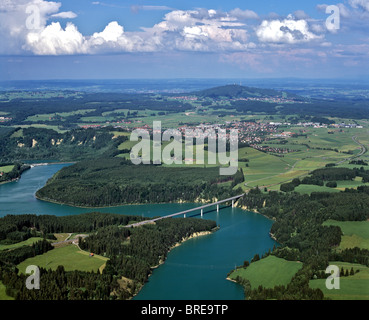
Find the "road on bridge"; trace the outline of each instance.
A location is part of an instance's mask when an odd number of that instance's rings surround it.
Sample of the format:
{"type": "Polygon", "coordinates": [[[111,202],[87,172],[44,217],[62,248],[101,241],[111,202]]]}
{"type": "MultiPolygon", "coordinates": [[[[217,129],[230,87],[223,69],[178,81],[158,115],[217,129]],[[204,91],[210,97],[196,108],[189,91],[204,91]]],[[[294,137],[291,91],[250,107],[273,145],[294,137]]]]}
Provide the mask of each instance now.
{"type": "Polygon", "coordinates": [[[229,198],[212,203],[194,208],[175,213],[161,217],[156,218],[148,220],[146,220],[136,223],[125,226],[128,227],[137,227],[145,224],[154,223],[159,220],[160,220],[177,216],[181,215],[185,215],[184,216],[188,213],[195,211],[202,210],[205,208],[212,206],[221,204],[227,202],[236,200],[244,196],[246,194],[241,194],[243,195],[240,195],[229,198]]]}

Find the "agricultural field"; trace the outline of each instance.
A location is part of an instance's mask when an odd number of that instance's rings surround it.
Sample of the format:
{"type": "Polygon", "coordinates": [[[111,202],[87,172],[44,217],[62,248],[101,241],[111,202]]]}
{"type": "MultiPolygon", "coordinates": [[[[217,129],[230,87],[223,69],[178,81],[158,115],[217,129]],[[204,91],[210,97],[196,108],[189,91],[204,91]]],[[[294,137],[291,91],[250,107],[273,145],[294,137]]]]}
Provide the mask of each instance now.
{"type": "Polygon", "coordinates": [[[67,240],[69,237],[70,239],[71,234],[69,233],[55,233],[54,236],[55,236],[57,240],[53,241],[55,242],[59,242],[67,240]]]}
{"type": "Polygon", "coordinates": [[[266,288],[272,288],[278,285],[286,285],[290,282],[292,278],[302,267],[302,263],[297,262],[293,261],[289,261],[270,255],[270,256],[252,263],[246,268],[241,268],[237,269],[230,274],[229,278],[234,279],[238,276],[242,278],[250,280],[252,290],[253,289],[257,289],[260,285],[266,288]]]}
{"type": "Polygon", "coordinates": [[[340,277],[340,288],[330,290],[326,288],[326,279],[318,279],[310,280],[309,284],[310,288],[318,288],[322,290],[324,294],[324,296],[333,300],[369,300],[369,268],[365,266],[359,264],[355,264],[342,262],[330,262],[330,265],[337,265],[341,270],[341,266],[345,270],[353,268],[355,273],[356,274],[342,277],[340,277]],[[359,270],[359,272],[355,271],[359,270]]]}
{"type": "Polygon", "coordinates": [[[107,124],[131,128],[147,125],[151,126],[154,121],[161,121],[163,128],[176,128],[183,124],[196,125],[202,123],[214,124],[219,123],[224,123],[225,121],[258,119],[263,120],[269,117],[265,114],[247,114],[238,112],[230,107],[229,103],[214,103],[216,108],[203,106],[198,102],[188,102],[192,107],[191,109],[178,111],[163,111],[147,109],[128,109],[122,108],[103,112],[100,114],[92,116],[80,117],[78,124],[80,126],[88,124],[86,123],[91,123],[99,125],[107,125],[107,124]]]}
{"type": "Polygon", "coordinates": [[[67,91],[61,90],[57,90],[55,91],[5,91],[0,93],[0,100],[5,101],[11,101],[15,99],[27,99],[40,100],[54,98],[69,98],[73,97],[78,99],[82,95],[78,92],[67,91]]]}
{"type": "Polygon", "coordinates": [[[350,181],[337,181],[337,189],[340,190],[344,190],[347,188],[356,188],[359,186],[364,185],[369,186],[369,183],[363,183],[361,177],[356,177],[354,180],[350,181]]]}
{"type": "Polygon", "coordinates": [[[343,233],[340,245],[338,249],[342,249],[358,247],[362,249],[369,249],[369,221],[340,221],[328,220],[323,223],[323,225],[329,226],[331,225],[340,227],[343,233]]]}
{"type": "Polygon", "coordinates": [[[310,194],[313,192],[339,192],[341,191],[336,188],[331,188],[324,186],[310,185],[306,185],[300,184],[302,185],[297,186],[294,191],[299,193],[302,194],[310,194]]]}
{"type": "MultiPolygon", "coordinates": [[[[291,138],[283,139],[283,143],[277,140],[267,141],[264,144],[274,148],[288,149],[294,151],[281,156],[260,151],[250,147],[239,149],[239,159],[243,158],[247,158],[250,162],[239,162],[239,166],[243,169],[245,176],[245,182],[236,186],[247,190],[257,186],[262,187],[266,187],[270,190],[279,190],[280,184],[288,182],[295,178],[302,178],[315,169],[321,168],[330,163],[336,163],[343,167],[350,167],[354,168],[358,166],[348,164],[350,159],[360,152],[362,148],[352,139],[354,133],[359,137],[358,132],[363,132],[363,129],[347,129],[347,132],[338,132],[336,139],[331,138],[335,135],[327,133],[329,129],[323,128],[307,128],[306,131],[311,131],[307,138],[303,137],[291,138]],[[332,144],[326,143],[330,138],[332,144]],[[347,154],[349,150],[353,154],[347,154]],[[335,148],[331,147],[334,143],[335,148]]],[[[339,181],[336,189],[314,186],[299,186],[295,191],[303,193],[310,193],[316,191],[322,191],[337,192],[346,188],[354,188],[362,184],[360,177],[354,181],[339,181]]],[[[130,150],[137,142],[127,140],[118,147],[119,150],[130,150]]],[[[130,158],[127,151],[118,155],[120,157],[130,158]]],[[[180,114],[169,114],[162,117],[178,117],[180,114]]],[[[179,119],[175,118],[176,126],[173,122],[173,127],[178,127],[179,119]]],[[[359,158],[365,160],[366,153],[359,158]]],[[[169,143],[163,142],[162,149],[169,143]]],[[[207,158],[207,151],[205,151],[205,163],[207,158]]],[[[190,115],[188,115],[186,120],[190,120],[190,115]]],[[[153,125],[150,121],[146,124],[153,125]]],[[[124,133],[126,136],[130,133],[124,133]]]]}
{"type": "Polygon", "coordinates": [[[14,165],[7,165],[5,166],[0,166],[0,172],[8,173],[8,172],[12,171],[12,170],[14,167],[14,165]]]}
{"type": "Polygon", "coordinates": [[[97,255],[90,257],[88,252],[80,250],[77,246],[73,245],[65,246],[51,250],[41,255],[29,258],[22,262],[17,266],[20,272],[24,273],[28,265],[35,265],[43,268],[55,270],[59,265],[63,265],[65,270],[68,271],[78,270],[83,271],[92,271],[96,272],[98,269],[102,268],[108,259],[104,257],[97,255]]]}
{"type": "Polygon", "coordinates": [[[60,129],[60,127],[56,125],[44,124],[39,124],[35,123],[35,124],[26,125],[22,125],[16,126],[22,128],[27,128],[31,127],[36,128],[40,128],[53,130],[59,133],[63,133],[67,131],[66,130],[60,129]]]}
{"type": "MultiPolygon", "coordinates": [[[[280,172],[276,175],[263,179],[257,181],[259,186],[266,186],[272,190],[279,190],[279,184],[290,181],[294,178],[300,178],[305,176],[315,169],[322,168],[331,163],[336,163],[338,167],[358,168],[359,166],[349,164],[350,159],[358,155],[360,159],[367,161],[367,154],[358,143],[368,146],[368,140],[365,127],[362,129],[346,128],[332,134],[327,134],[330,129],[322,128],[305,128],[303,134],[307,134],[307,137],[304,136],[292,137],[285,139],[286,143],[279,143],[274,141],[264,144],[275,148],[286,148],[294,151],[283,155],[281,159],[289,165],[289,170],[284,172],[280,172]],[[357,137],[356,142],[353,137],[357,137]]],[[[343,190],[346,188],[354,188],[363,184],[360,177],[352,181],[337,181],[338,185],[336,189],[314,186],[298,186],[295,191],[303,193],[310,193],[314,191],[324,191],[337,192],[337,190],[343,190]]],[[[285,129],[294,132],[300,132],[301,128],[297,127],[295,128],[285,129]]],[[[265,167],[267,171],[270,168],[265,167]]],[[[250,168],[252,166],[250,161],[250,168]]]]}
{"type": "MultiPolygon", "coordinates": [[[[122,157],[130,160],[130,152],[126,151],[129,150],[139,142],[127,140],[122,143],[118,146],[118,150],[123,152],[119,154],[118,153],[117,157],[122,157]]],[[[175,164],[175,163],[168,165],[163,162],[162,165],[165,166],[175,167],[182,166],[188,166],[188,164],[185,164],[185,160],[187,160],[185,156],[185,143],[182,143],[182,164],[175,164]]],[[[218,166],[220,165],[219,160],[215,153],[216,164],[208,164],[209,151],[204,150],[204,162],[206,167],[218,166]]],[[[204,164],[196,163],[197,159],[196,147],[194,144],[193,149],[193,164],[190,166],[195,166],[204,167],[204,164]]],[[[172,142],[169,141],[161,141],[161,154],[163,154],[163,150],[172,142]]],[[[150,142],[150,159],[153,159],[153,153],[154,145],[152,139],[150,142]]],[[[124,132],[121,132],[117,135],[128,135],[124,132]]],[[[145,157],[148,153],[143,153],[145,157]]],[[[142,154],[140,151],[140,157],[142,154]]]]}
{"type": "Polygon", "coordinates": [[[352,137],[357,135],[360,139],[362,135],[366,133],[366,130],[362,129],[350,128],[312,128],[290,127],[287,131],[295,132],[302,135],[295,138],[295,137],[288,139],[289,143],[300,144],[306,144],[310,146],[310,148],[333,149],[336,149],[340,152],[345,152],[358,150],[358,145],[353,141],[352,137]]]}
{"type": "Polygon", "coordinates": [[[60,121],[65,121],[67,117],[77,115],[83,115],[93,111],[95,111],[95,109],[81,109],[83,110],[79,110],[68,112],[61,112],[45,114],[38,114],[28,117],[25,121],[37,122],[40,121],[51,121],[54,119],[60,121]]]}
{"type": "Polygon", "coordinates": [[[0,301],[5,300],[14,300],[14,298],[10,297],[8,295],[7,296],[5,291],[6,289],[6,288],[2,283],[0,280],[0,301]]]}
{"type": "Polygon", "coordinates": [[[291,170],[291,166],[287,163],[281,158],[256,150],[252,148],[243,148],[239,150],[239,159],[246,158],[250,161],[247,163],[240,162],[239,164],[242,168],[244,172],[245,176],[245,185],[247,189],[252,188],[258,186],[264,186],[271,185],[275,181],[279,181],[277,177],[291,170]]]}
{"type": "Polygon", "coordinates": [[[24,246],[28,245],[29,246],[38,241],[42,240],[42,238],[40,237],[33,237],[23,241],[14,244],[8,245],[4,245],[0,244],[0,251],[5,250],[10,250],[18,248],[24,246]]]}

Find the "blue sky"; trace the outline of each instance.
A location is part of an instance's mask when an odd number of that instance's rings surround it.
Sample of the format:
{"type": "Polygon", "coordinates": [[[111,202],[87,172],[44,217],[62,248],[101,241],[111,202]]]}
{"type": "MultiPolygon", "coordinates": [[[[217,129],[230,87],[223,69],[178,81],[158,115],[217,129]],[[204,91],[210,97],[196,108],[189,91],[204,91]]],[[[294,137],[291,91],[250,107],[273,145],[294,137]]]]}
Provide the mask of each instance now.
{"type": "Polygon", "coordinates": [[[105,0],[100,1],[82,0],[49,1],[45,0],[0,0],[0,80],[34,79],[145,78],[268,78],[289,77],[312,78],[362,78],[368,76],[369,41],[369,0],[344,0],[339,2],[327,0],[291,1],[260,0],[256,1],[224,0],[181,1],[175,0],[143,0],[139,1],[105,0]],[[326,12],[326,7],[334,5],[334,11],[326,12]],[[329,28],[335,22],[334,28],[329,28]]]}

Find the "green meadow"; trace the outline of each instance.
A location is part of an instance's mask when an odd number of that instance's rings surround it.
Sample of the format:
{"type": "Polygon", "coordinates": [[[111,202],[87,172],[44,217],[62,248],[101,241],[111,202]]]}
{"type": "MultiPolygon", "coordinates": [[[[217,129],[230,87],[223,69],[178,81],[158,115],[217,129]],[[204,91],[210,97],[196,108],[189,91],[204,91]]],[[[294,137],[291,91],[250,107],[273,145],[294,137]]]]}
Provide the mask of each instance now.
{"type": "Polygon", "coordinates": [[[330,262],[330,265],[335,265],[340,268],[340,270],[343,266],[344,270],[353,268],[356,273],[352,275],[345,277],[340,276],[339,289],[332,289],[330,290],[326,288],[326,279],[320,279],[310,280],[309,284],[310,288],[318,288],[322,290],[324,294],[324,296],[333,300],[369,300],[369,268],[365,266],[358,264],[354,264],[342,262],[330,262]],[[355,271],[359,270],[359,272],[355,271]]]}
{"type": "Polygon", "coordinates": [[[288,139],[289,143],[300,144],[306,144],[310,146],[310,148],[333,149],[336,149],[340,152],[344,152],[357,150],[359,146],[353,141],[352,137],[358,134],[359,140],[365,131],[364,129],[348,128],[344,128],[340,129],[336,128],[313,128],[311,127],[302,129],[301,127],[291,127],[289,130],[292,132],[301,133],[302,135],[295,138],[288,139]],[[300,132],[301,129],[304,132],[300,132]]]}
{"type": "Polygon", "coordinates": [[[10,297],[6,294],[6,288],[0,280],[0,301],[3,300],[14,300],[14,298],[10,297]]]}
{"type": "Polygon", "coordinates": [[[6,166],[0,166],[0,172],[8,173],[8,172],[12,171],[12,170],[14,167],[14,165],[8,165],[6,166]]]}
{"type": "Polygon", "coordinates": [[[29,116],[26,120],[27,121],[35,122],[42,121],[52,121],[52,118],[56,117],[60,117],[62,121],[63,120],[66,120],[62,118],[64,118],[75,115],[83,115],[93,111],[95,111],[95,109],[80,109],[82,110],[77,110],[69,112],[63,112],[44,114],[38,114],[33,116],[29,116]]]}
{"type": "Polygon", "coordinates": [[[335,188],[330,188],[325,186],[309,185],[304,185],[302,184],[298,186],[293,190],[301,194],[310,194],[313,192],[339,192],[341,191],[335,188]]]}
{"type": "Polygon", "coordinates": [[[24,241],[9,245],[4,245],[0,244],[0,251],[5,250],[10,250],[14,249],[27,245],[29,246],[38,241],[43,239],[40,237],[33,237],[24,241]]]}
{"type": "MultiPolygon", "coordinates": [[[[363,136],[363,129],[349,129],[341,131],[337,130],[332,134],[327,133],[333,129],[321,128],[309,128],[303,129],[299,127],[294,127],[290,128],[286,127],[284,131],[299,132],[302,130],[307,136],[299,136],[296,138],[287,138],[287,143],[282,143],[278,140],[265,141],[265,144],[271,147],[286,148],[293,151],[287,154],[281,156],[263,152],[250,147],[239,148],[239,159],[244,158],[249,159],[249,162],[239,162],[239,166],[243,169],[245,176],[245,182],[237,185],[245,190],[256,187],[266,187],[270,190],[279,190],[280,185],[290,181],[295,178],[302,178],[315,169],[322,168],[327,164],[343,161],[339,166],[347,166],[358,167],[353,165],[348,164],[350,158],[360,151],[360,147],[352,139],[353,135],[357,135],[360,140],[363,136]],[[350,155],[345,152],[350,150],[354,153],[350,155]]],[[[193,112],[185,113],[186,120],[182,118],[181,113],[175,114],[167,114],[162,116],[165,121],[162,127],[178,127],[179,123],[196,123],[197,121],[204,122],[204,116],[193,112]]],[[[315,191],[337,192],[346,188],[355,188],[363,183],[359,178],[354,181],[338,181],[338,185],[336,189],[316,186],[299,186],[295,191],[308,194],[315,191]]],[[[126,141],[117,147],[120,150],[130,150],[137,142],[126,141]]],[[[161,120],[158,118],[148,116],[141,118],[143,124],[152,124],[152,120],[161,120]]],[[[126,152],[118,156],[129,158],[129,153],[126,152]]],[[[211,116],[207,119],[209,123],[214,120],[211,116]]],[[[207,158],[207,152],[205,152],[205,163],[207,158]]],[[[168,144],[164,142],[163,147],[168,144]]]]}
{"type": "Polygon", "coordinates": [[[358,247],[362,249],[369,249],[369,221],[342,221],[328,220],[323,223],[323,225],[328,226],[336,226],[340,227],[343,233],[339,249],[342,249],[358,247]]]}
{"type": "Polygon", "coordinates": [[[43,268],[55,270],[59,265],[63,265],[65,270],[68,271],[78,270],[83,271],[92,271],[96,272],[98,269],[102,268],[108,259],[104,257],[97,255],[90,257],[88,252],[80,250],[77,246],[73,245],[68,245],[63,247],[55,248],[41,255],[29,258],[22,262],[17,266],[20,272],[25,273],[27,266],[31,265],[35,265],[43,268]]]}
{"type": "Polygon", "coordinates": [[[362,177],[357,177],[354,180],[350,181],[337,181],[337,189],[341,190],[345,190],[347,188],[356,188],[361,185],[364,185],[369,186],[369,183],[363,183],[362,181],[362,177]]]}
{"type": "Polygon", "coordinates": [[[250,280],[252,290],[253,289],[257,289],[260,285],[266,288],[272,288],[278,285],[286,285],[290,282],[292,278],[302,267],[302,263],[293,261],[289,261],[270,255],[270,256],[252,263],[248,267],[244,268],[240,268],[235,270],[230,274],[229,278],[233,280],[238,276],[242,278],[250,280]]]}
{"type": "MultiPolygon", "coordinates": [[[[36,128],[41,128],[54,130],[59,133],[63,133],[67,131],[66,130],[62,130],[56,125],[43,124],[33,123],[35,124],[27,125],[19,125],[16,127],[27,128],[31,127],[36,128]]],[[[15,137],[14,134],[13,137],[15,137]]]]}

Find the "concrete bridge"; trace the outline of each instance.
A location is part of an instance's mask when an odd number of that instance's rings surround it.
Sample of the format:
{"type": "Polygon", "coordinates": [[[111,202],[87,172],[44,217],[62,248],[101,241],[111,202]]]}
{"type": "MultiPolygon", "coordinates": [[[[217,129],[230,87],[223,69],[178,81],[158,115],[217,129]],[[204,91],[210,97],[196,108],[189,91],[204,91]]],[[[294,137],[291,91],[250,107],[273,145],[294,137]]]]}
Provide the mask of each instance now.
{"type": "Polygon", "coordinates": [[[168,215],[148,220],[146,220],[126,226],[127,227],[135,227],[150,223],[154,223],[155,222],[163,219],[170,218],[178,216],[183,215],[184,218],[186,218],[187,214],[196,211],[200,211],[201,217],[203,216],[205,208],[213,206],[216,206],[218,213],[220,208],[219,205],[223,203],[230,202],[232,203],[232,207],[234,207],[235,201],[244,196],[246,194],[241,194],[243,195],[240,195],[229,198],[212,203],[186,210],[168,215]]]}

